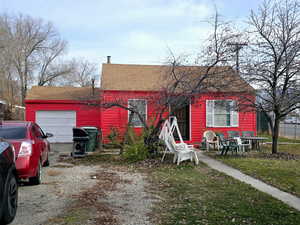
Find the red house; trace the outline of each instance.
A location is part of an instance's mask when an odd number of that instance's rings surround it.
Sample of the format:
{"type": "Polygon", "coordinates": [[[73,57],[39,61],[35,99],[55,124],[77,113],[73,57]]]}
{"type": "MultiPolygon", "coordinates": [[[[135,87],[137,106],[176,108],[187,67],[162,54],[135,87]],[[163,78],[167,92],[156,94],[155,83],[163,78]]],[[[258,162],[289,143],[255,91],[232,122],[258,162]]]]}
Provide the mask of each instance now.
{"type": "MultiPolygon", "coordinates": [[[[152,121],[156,113],[156,106],[149,102],[149,97],[160,94],[161,88],[161,84],[165,82],[162,78],[169,66],[147,65],[112,64],[108,62],[102,65],[101,90],[89,88],[61,87],[34,87],[30,90],[26,99],[26,120],[38,122],[42,128],[48,132],[52,132],[57,137],[51,141],[58,142],[69,142],[72,140],[71,133],[72,126],[93,126],[101,128],[105,143],[109,141],[107,137],[111,132],[112,128],[117,128],[122,135],[127,125],[129,117],[129,111],[118,107],[103,109],[86,105],[84,98],[90,96],[92,91],[97,93],[101,93],[101,99],[110,102],[121,100],[128,105],[136,105],[148,123],[152,121]]],[[[256,113],[249,111],[241,112],[233,111],[229,105],[234,104],[238,101],[238,93],[242,92],[234,85],[229,85],[221,91],[213,90],[194,97],[194,99],[189,105],[175,112],[184,140],[188,143],[201,143],[203,132],[206,130],[225,132],[229,130],[246,131],[252,131],[256,132],[256,113]]],[[[135,130],[139,133],[142,129],[142,123],[136,115],[133,115],[132,123],[135,130]]],[[[245,82],[235,73],[234,77],[239,82],[245,82]]],[[[252,89],[248,84],[247,89],[252,89]]]]}
{"type": "MultiPolygon", "coordinates": [[[[179,110],[175,111],[183,138],[188,143],[201,143],[203,132],[206,130],[212,130],[218,132],[225,132],[230,130],[245,131],[252,131],[256,132],[256,113],[252,111],[237,112],[232,110],[233,107],[226,107],[231,104],[236,104],[235,101],[239,101],[240,86],[234,84],[239,83],[244,83],[243,87],[249,90],[253,90],[253,88],[247,84],[231,69],[230,70],[235,80],[232,84],[223,88],[222,92],[215,90],[196,96],[193,102],[179,110]]],[[[126,101],[128,105],[132,104],[137,105],[148,122],[154,118],[156,108],[152,103],[148,104],[149,96],[157,95],[161,90],[161,83],[164,83],[163,76],[169,68],[169,66],[145,65],[112,64],[108,63],[102,65],[102,71],[101,86],[103,98],[107,101],[117,101],[121,98],[126,101]]],[[[104,138],[110,133],[111,128],[118,128],[122,132],[127,125],[129,116],[129,111],[116,107],[101,111],[101,127],[103,132],[104,138]]],[[[136,115],[133,119],[134,128],[138,133],[142,128],[142,124],[136,115]]]]}

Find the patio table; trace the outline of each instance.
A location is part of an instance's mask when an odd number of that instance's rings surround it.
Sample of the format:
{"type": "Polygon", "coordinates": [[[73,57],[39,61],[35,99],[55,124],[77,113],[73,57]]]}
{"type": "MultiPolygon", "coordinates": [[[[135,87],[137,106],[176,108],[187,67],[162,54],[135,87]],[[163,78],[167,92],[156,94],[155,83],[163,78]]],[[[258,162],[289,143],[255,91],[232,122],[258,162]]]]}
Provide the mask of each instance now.
{"type": "Polygon", "coordinates": [[[255,146],[256,150],[259,150],[260,152],[260,142],[262,142],[268,139],[269,138],[263,137],[256,137],[258,136],[253,137],[249,136],[250,137],[241,137],[242,140],[250,140],[252,142],[252,146],[255,146]]]}

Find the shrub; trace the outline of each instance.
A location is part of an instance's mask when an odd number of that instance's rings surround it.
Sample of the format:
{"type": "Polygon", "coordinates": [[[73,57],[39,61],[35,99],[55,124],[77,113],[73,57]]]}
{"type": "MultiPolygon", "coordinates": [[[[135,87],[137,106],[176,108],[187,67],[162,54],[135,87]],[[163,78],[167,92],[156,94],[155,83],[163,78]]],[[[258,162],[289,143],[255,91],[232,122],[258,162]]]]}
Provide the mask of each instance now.
{"type": "Polygon", "coordinates": [[[137,142],[125,145],[124,148],[123,156],[127,161],[131,162],[135,162],[145,160],[147,157],[148,159],[149,153],[148,148],[146,147],[143,140],[138,140],[137,142]]]}

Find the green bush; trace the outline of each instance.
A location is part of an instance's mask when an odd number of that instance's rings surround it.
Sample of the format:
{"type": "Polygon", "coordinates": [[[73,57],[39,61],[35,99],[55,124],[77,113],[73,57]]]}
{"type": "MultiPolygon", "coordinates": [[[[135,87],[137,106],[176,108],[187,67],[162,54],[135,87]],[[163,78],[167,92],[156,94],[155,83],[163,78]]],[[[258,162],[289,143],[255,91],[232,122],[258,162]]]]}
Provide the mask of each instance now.
{"type": "Polygon", "coordinates": [[[135,162],[145,160],[147,157],[148,159],[149,153],[148,148],[146,147],[143,140],[139,140],[138,142],[132,143],[128,145],[125,145],[123,155],[124,159],[125,159],[130,162],[135,162]]]}

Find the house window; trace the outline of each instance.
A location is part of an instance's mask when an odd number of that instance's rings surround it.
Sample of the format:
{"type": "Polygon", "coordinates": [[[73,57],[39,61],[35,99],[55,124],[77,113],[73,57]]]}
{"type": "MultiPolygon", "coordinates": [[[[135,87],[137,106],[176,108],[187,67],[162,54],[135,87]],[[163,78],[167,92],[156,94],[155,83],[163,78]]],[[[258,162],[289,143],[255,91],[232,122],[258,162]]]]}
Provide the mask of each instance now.
{"type": "MultiPolygon", "coordinates": [[[[146,121],[146,111],[147,113],[146,104],[147,106],[146,100],[142,99],[129,99],[128,102],[128,107],[133,108],[137,111],[138,111],[141,116],[143,117],[144,121],[146,121]]],[[[142,121],[140,119],[138,115],[139,114],[133,113],[133,115],[131,111],[128,111],[128,117],[129,121],[131,116],[131,126],[136,127],[142,127],[144,126],[142,121]]]]}
{"type": "Polygon", "coordinates": [[[238,127],[238,113],[236,110],[236,101],[232,100],[207,100],[206,103],[206,126],[209,127],[238,127]]]}

